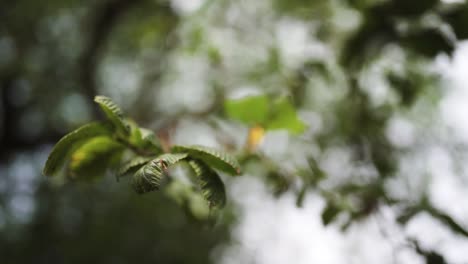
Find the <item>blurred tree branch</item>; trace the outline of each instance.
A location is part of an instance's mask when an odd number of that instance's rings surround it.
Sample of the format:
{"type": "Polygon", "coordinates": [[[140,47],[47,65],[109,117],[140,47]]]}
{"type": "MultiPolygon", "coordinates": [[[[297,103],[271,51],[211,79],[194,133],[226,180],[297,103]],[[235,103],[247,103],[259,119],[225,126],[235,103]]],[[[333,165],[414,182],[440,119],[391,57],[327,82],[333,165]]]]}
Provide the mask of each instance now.
{"type": "MultiPolygon", "coordinates": [[[[84,91],[87,98],[92,101],[97,92],[96,81],[96,70],[99,58],[110,34],[122,16],[132,7],[141,2],[141,0],[109,0],[96,8],[95,12],[91,15],[89,28],[90,30],[87,43],[79,60],[81,71],[81,78],[84,91]]],[[[93,113],[96,117],[99,113],[96,106],[93,106],[93,113]]]]}

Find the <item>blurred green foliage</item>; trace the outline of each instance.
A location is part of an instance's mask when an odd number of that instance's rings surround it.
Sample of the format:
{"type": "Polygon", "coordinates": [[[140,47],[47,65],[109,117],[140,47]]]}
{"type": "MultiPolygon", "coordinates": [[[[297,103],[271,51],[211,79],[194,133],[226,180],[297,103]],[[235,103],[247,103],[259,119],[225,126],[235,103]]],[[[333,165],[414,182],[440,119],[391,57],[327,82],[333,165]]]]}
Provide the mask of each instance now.
{"type": "Polygon", "coordinates": [[[247,125],[258,125],[264,127],[269,130],[285,130],[295,134],[299,134],[305,130],[306,126],[300,119],[297,114],[295,108],[289,100],[285,97],[272,100],[265,95],[256,95],[254,96],[248,96],[238,99],[225,100],[224,106],[226,114],[230,119],[237,120],[247,125]]]}

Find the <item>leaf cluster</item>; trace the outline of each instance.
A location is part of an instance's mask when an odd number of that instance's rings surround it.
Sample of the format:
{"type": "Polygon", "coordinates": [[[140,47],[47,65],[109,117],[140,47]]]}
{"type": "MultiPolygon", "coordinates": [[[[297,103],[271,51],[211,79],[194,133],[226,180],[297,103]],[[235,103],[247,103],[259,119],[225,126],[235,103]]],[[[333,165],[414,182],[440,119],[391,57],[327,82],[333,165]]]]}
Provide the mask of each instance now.
{"type": "MultiPolygon", "coordinates": [[[[104,96],[96,96],[95,101],[101,108],[107,118],[105,122],[94,122],[81,127],[64,136],[53,148],[47,160],[42,173],[47,176],[62,175],[74,180],[96,180],[107,174],[114,174],[117,180],[127,176],[131,176],[131,184],[134,190],[140,194],[158,190],[168,182],[178,181],[177,179],[170,177],[170,167],[181,164],[186,164],[194,176],[190,190],[183,195],[179,193],[186,200],[194,199],[198,201],[200,196],[207,202],[201,205],[211,209],[221,209],[226,203],[226,194],[224,184],[218,172],[219,171],[232,175],[240,175],[240,166],[237,160],[231,155],[219,150],[204,146],[173,146],[169,153],[164,153],[156,136],[151,130],[140,127],[133,121],[125,116],[121,108],[109,98],[104,96]]],[[[172,197],[177,200],[181,197],[172,197]]]]}

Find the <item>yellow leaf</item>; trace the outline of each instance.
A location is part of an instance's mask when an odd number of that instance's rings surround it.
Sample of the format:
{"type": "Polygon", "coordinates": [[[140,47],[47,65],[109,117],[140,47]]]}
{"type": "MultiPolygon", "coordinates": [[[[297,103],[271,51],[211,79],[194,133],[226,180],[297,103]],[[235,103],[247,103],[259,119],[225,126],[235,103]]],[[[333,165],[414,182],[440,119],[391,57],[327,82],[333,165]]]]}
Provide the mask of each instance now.
{"type": "Polygon", "coordinates": [[[249,131],[247,142],[247,146],[248,150],[252,151],[256,149],[258,146],[263,140],[265,133],[265,129],[262,127],[258,125],[257,125],[250,128],[249,131]]]}

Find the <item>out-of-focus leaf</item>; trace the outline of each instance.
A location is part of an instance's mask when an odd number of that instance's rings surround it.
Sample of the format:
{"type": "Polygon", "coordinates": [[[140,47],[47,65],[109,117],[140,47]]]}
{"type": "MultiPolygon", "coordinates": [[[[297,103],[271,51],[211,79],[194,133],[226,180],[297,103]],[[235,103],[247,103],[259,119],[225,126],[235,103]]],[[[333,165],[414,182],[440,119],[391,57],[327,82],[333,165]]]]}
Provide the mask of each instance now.
{"type": "Polygon", "coordinates": [[[77,179],[93,179],[104,175],[105,171],[111,167],[111,163],[120,157],[124,147],[109,137],[103,136],[100,137],[96,137],[89,140],[81,146],[72,154],[69,166],[71,177],[77,179]]]}
{"type": "Polygon", "coordinates": [[[311,157],[307,157],[308,164],[308,168],[300,169],[297,171],[297,175],[301,177],[302,181],[302,186],[297,195],[296,200],[296,204],[298,207],[302,207],[306,193],[308,189],[316,187],[318,183],[326,178],[326,174],[319,166],[316,160],[311,157]]]}
{"type": "Polygon", "coordinates": [[[262,127],[257,125],[252,127],[249,130],[247,142],[247,148],[252,151],[253,150],[255,150],[259,144],[261,144],[265,134],[265,129],[262,127]]]}
{"type": "Polygon", "coordinates": [[[340,212],[340,208],[335,205],[335,204],[331,202],[330,201],[322,212],[321,216],[322,220],[322,222],[325,226],[331,223],[336,217],[340,212]]]}
{"type": "Polygon", "coordinates": [[[235,157],[223,151],[208,147],[204,146],[195,145],[193,146],[174,146],[172,149],[173,152],[178,153],[188,153],[191,157],[202,160],[210,166],[230,174],[232,175],[236,175],[240,173],[240,165],[235,157]]]}
{"type": "Polygon", "coordinates": [[[445,21],[447,21],[451,26],[456,35],[459,40],[467,39],[468,37],[468,5],[466,3],[458,5],[451,10],[445,14],[443,16],[445,21]]]}
{"type": "Polygon", "coordinates": [[[286,14],[298,17],[304,19],[310,19],[318,15],[325,16],[331,16],[330,3],[327,1],[302,0],[275,0],[272,1],[274,9],[280,14],[286,14]]]}
{"type": "Polygon", "coordinates": [[[327,175],[326,174],[321,168],[315,158],[309,157],[307,160],[310,171],[310,175],[304,175],[310,177],[303,177],[304,181],[313,186],[314,186],[319,182],[325,179],[326,179],[327,175]]]}
{"type": "Polygon", "coordinates": [[[167,195],[173,199],[177,204],[185,209],[189,216],[193,217],[199,220],[205,220],[209,218],[210,214],[210,209],[208,204],[201,194],[195,190],[193,186],[182,182],[177,180],[172,180],[165,189],[167,195]]]}
{"type": "Polygon", "coordinates": [[[165,154],[161,155],[157,158],[152,160],[142,167],[133,175],[132,184],[136,192],[141,194],[159,189],[165,173],[168,167],[186,158],[188,154],[182,153],[180,154],[165,154]]]}
{"type": "Polygon", "coordinates": [[[303,207],[305,198],[306,196],[307,190],[307,186],[308,185],[304,184],[299,191],[296,198],[296,206],[300,208],[303,207]]]}
{"type": "Polygon", "coordinates": [[[130,128],[125,119],[124,116],[123,112],[119,106],[113,102],[110,98],[103,96],[96,96],[94,100],[101,108],[107,117],[112,123],[116,128],[117,130],[118,131],[124,135],[128,135],[130,132],[130,128]]]}
{"type": "Polygon", "coordinates": [[[214,65],[221,65],[223,58],[221,53],[218,48],[214,47],[210,47],[207,52],[207,55],[211,64],[214,65]]]}
{"type": "Polygon", "coordinates": [[[205,220],[209,218],[210,214],[210,207],[203,196],[198,193],[195,192],[190,195],[188,202],[188,208],[190,211],[191,215],[200,220],[205,220]]]}
{"type": "Polygon", "coordinates": [[[444,257],[437,252],[433,251],[430,251],[423,254],[426,261],[426,264],[447,264],[444,257]]]}
{"type": "Polygon", "coordinates": [[[50,154],[46,162],[45,166],[43,170],[43,174],[47,176],[51,176],[55,175],[58,171],[64,164],[69,155],[72,151],[74,147],[75,148],[79,145],[84,143],[88,139],[93,137],[105,135],[109,135],[112,133],[110,127],[102,123],[95,123],[91,123],[83,126],[66,135],[55,145],[50,154]]]}
{"type": "Polygon", "coordinates": [[[390,3],[386,5],[390,8],[387,12],[391,12],[396,15],[403,16],[416,16],[421,15],[429,10],[435,6],[439,1],[437,0],[412,1],[403,0],[394,0],[388,2],[390,3]]]}
{"type": "Polygon", "coordinates": [[[189,163],[194,171],[197,178],[197,181],[201,189],[202,194],[204,198],[208,201],[210,208],[223,208],[226,202],[226,196],[224,184],[221,180],[218,174],[207,165],[203,162],[199,160],[190,160],[189,163]]]}
{"type": "Polygon", "coordinates": [[[267,124],[267,130],[274,130],[283,129],[288,131],[294,134],[298,134],[303,132],[305,130],[306,126],[299,118],[294,107],[291,103],[287,98],[282,98],[277,101],[274,105],[271,118],[267,124]]]}
{"type": "Polygon", "coordinates": [[[451,54],[453,50],[453,44],[436,30],[432,29],[423,30],[414,32],[408,36],[402,37],[398,29],[398,21],[414,19],[423,15],[440,2],[436,0],[419,1],[393,0],[391,1],[380,1],[375,5],[363,12],[363,21],[359,29],[348,40],[343,49],[340,60],[342,64],[350,70],[359,67],[381,52],[383,47],[389,43],[394,42],[404,43],[404,45],[425,56],[432,57],[436,54],[441,51],[451,54]]]}
{"type": "Polygon", "coordinates": [[[418,79],[412,74],[408,76],[402,76],[392,73],[387,74],[387,78],[390,84],[396,91],[400,95],[401,103],[405,106],[411,106],[419,94],[421,89],[417,82],[418,79]]]}
{"type": "Polygon", "coordinates": [[[270,187],[273,194],[278,197],[288,191],[291,185],[291,182],[283,172],[277,168],[273,168],[275,169],[270,169],[266,174],[266,181],[268,186],[270,187]]]}
{"type": "Polygon", "coordinates": [[[415,248],[415,250],[419,255],[423,256],[426,261],[426,264],[447,264],[444,257],[437,252],[432,250],[427,250],[423,248],[419,245],[418,241],[411,239],[410,241],[412,242],[415,248]]]}
{"type": "Polygon", "coordinates": [[[443,52],[451,56],[456,45],[446,36],[445,36],[441,30],[437,29],[430,28],[430,29],[421,30],[410,34],[402,39],[402,43],[409,48],[418,53],[427,57],[431,58],[437,55],[438,53],[443,52]]]}
{"type": "Polygon", "coordinates": [[[360,66],[381,51],[384,45],[396,39],[396,33],[391,23],[386,18],[386,13],[382,13],[382,11],[377,8],[373,8],[364,18],[364,20],[361,26],[347,41],[341,52],[340,61],[342,65],[349,69],[354,69],[360,66]]]}
{"type": "Polygon", "coordinates": [[[234,99],[226,100],[224,106],[226,114],[229,118],[237,120],[246,124],[251,125],[262,124],[267,120],[269,112],[269,98],[265,95],[257,95],[255,96],[251,96],[245,97],[238,99],[234,99]]]}
{"type": "Polygon", "coordinates": [[[190,196],[194,191],[192,186],[188,184],[182,182],[176,179],[173,179],[167,186],[165,189],[165,193],[176,202],[179,206],[183,206],[187,201],[190,196]]]}
{"type": "Polygon", "coordinates": [[[281,98],[275,102],[271,103],[268,97],[264,95],[260,95],[258,96],[252,96],[234,100],[229,100],[225,102],[225,109],[227,114],[230,118],[238,120],[249,125],[265,125],[267,129],[274,130],[283,129],[295,134],[303,132],[306,127],[304,123],[298,118],[295,108],[289,100],[285,97],[281,98]]]}

